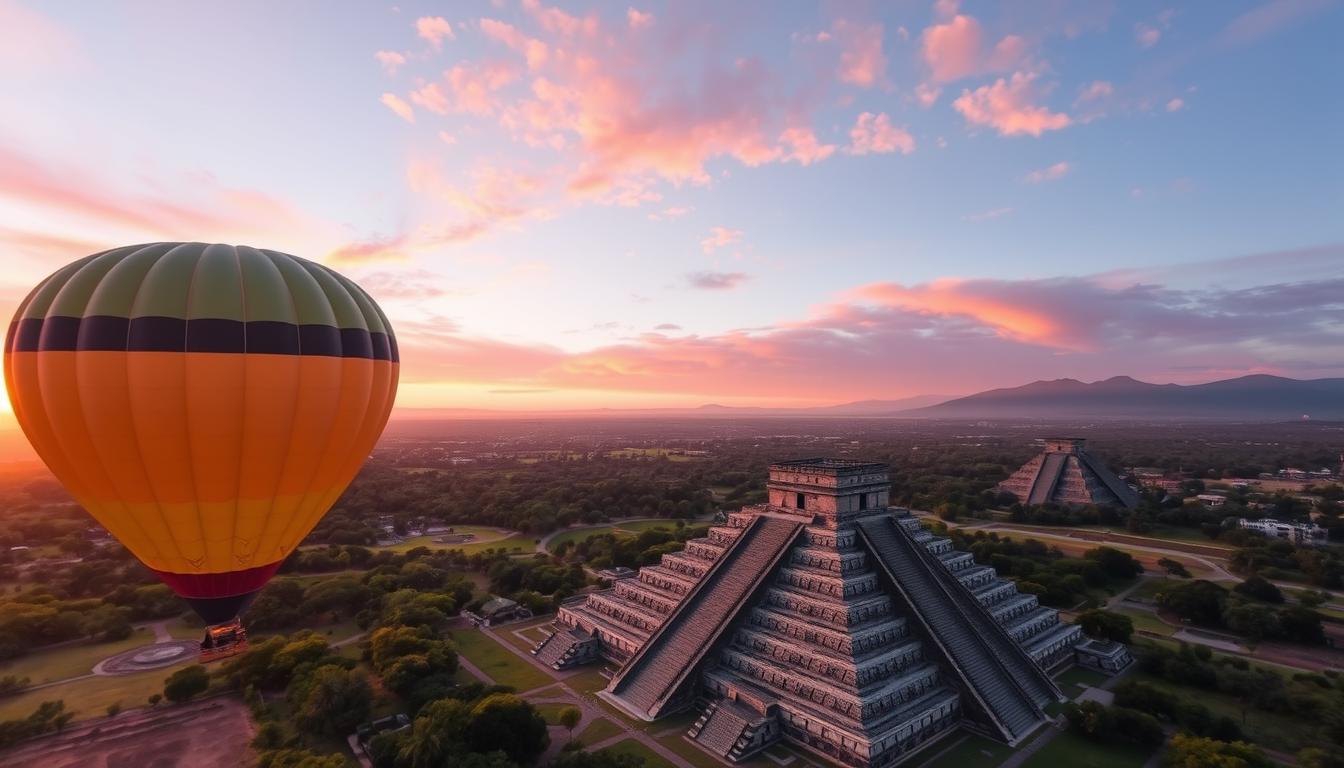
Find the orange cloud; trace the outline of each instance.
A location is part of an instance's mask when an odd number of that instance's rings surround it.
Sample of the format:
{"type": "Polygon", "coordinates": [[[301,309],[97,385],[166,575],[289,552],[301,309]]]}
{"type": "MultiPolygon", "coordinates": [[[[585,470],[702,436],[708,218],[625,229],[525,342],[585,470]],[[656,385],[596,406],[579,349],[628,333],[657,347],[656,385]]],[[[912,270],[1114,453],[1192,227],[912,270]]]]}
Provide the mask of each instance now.
{"type": "Polygon", "coordinates": [[[1060,345],[1059,325],[1046,309],[1025,306],[968,289],[968,283],[954,278],[945,278],[924,285],[908,288],[896,283],[881,283],[864,286],[852,292],[856,297],[889,305],[940,315],[957,315],[969,317],[988,326],[1001,335],[1024,341],[1060,345]]]}
{"type": "Polygon", "coordinates": [[[1047,131],[1063,129],[1073,122],[1067,114],[1051,112],[1046,108],[1032,103],[1036,94],[1032,84],[1037,75],[1018,72],[1009,81],[1001,78],[991,85],[979,87],[973,91],[963,90],[962,95],[954,101],[954,108],[973,124],[991,126],[1004,136],[1028,134],[1036,137],[1047,131]]]}
{"type": "Polygon", "coordinates": [[[820,143],[812,129],[804,127],[795,127],[785,130],[780,136],[780,141],[782,145],[788,148],[784,153],[784,157],[805,166],[822,160],[830,156],[836,149],[835,145],[820,143]]]}
{"type": "Polygon", "coordinates": [[[913,153],[915,146],[915,140],[906,130],[892,126],[888,117],[885,113],[876,114],[865,112],[860,114],[850,132],[851,144],[847,151],[852,154],[859,155],[870,153],[889,153],[898,151],[904,154],[913,153]]]}
{"type": "Polygon", "coordinates": [[[380,97],[380,102],[400,118],[411,123],[415,123],[415,118],[413,108],[405,101],[393,93],[385,93],[380,97]]]}

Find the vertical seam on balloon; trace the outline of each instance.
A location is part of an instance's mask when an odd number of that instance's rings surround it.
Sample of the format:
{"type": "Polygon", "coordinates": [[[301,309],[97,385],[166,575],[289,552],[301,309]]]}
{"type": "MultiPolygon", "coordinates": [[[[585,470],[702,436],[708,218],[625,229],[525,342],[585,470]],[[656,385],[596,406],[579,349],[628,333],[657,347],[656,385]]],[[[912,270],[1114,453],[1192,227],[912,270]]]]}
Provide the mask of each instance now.
{"type": "MultiPolygon", "coordinates": [[[[125,354],[130,355],[130,321],[134,316],[136,306],[150,273],[164,257],[176,250],[175,246],[159,255],[142,278],[133,295],[128,315],[126,349],[125,354]]],[[[162,501],[159,497],[153,482],[148,476],[148,470],[146,470],[148,484],[155,499],[155,506],[164,527],[177,550],[177,556],[182,557],[181,545],[166,515],[162,501]]],[[[127,372],[128,405],[131,411],[130,420],[133,436],[133,444],[135,445],[140,465],[145,466],[144,452],[133,405],[133,398],[128,396],[131,389],[129,358],[126,372],[127,372]]]]}
{"type": "Polygon", "coordinates": [[[239,283],[239,294],[241,303],[243,343],[243,377],[241,417],[242,421],[235,480],[235,510],[231,520],[231,527],[229,541],[229,552],[232,565],[237,565],[238,561],[235,549],[237,538],[238,517],[240,513],[243,488],[243,478],[244,452],[246,448],[247,433],[248,399],[250,365],[248,360],[247,327],[248,320],[247,303],[247,295],[240,255],[237,246],[232,246],[237,267],[239,283]]]}
{"type": "MultiPolygon", "coordinates": [[[[84,434],[94,454],[101,460],[100,456],[91,431],[80,386],[80,373],[79,358],[80,352],[74,351],[72,357],[74,379],[73,383],[79,408],[79,417],[84,434]]],[[[101,256],[123,249],[110,249],[97,256],[86,261],[81,267],[70,274],[65,283],[57,292],[57,297],[68,286],[70,281],[90,265],[96,263],[101,256]]],[[[109,487],[120,495],[119,490],[110,473],[98,466],[96,470],[101,470],[109,487]]],[[[89,301],[95,291],[91,289],[80,308],[79,316],[81,320],[87,310],[89,301]]],[[[118,498],[111,501],[120,505],[125,512],[129,513],[128,503],[123,499],[118,498]]],[[[52,303],[48,307],[48,314],[56,302],[54,295],[52,303]]],[[[100,282],[112,268],[109,268],[99,280],[100,282]]],[[[86,509],[86,513],[93,517],[92,512],[86,509]]],[[[126,515],[134,520],[134,515],[126,515]]],[[[39,365],[39,377],[42,369],[39,365]]],[[[127,254],[122,253],[122,260],[127,254]]],[[[141,527],[142,535],[145,531],[141,527]]]]}
{"type": "MultiPolygon", "coordinates": [[[[148,475],[148,471],[144,469],[144,462],[135,425],[134,414],[128,412],[128,417],[132,430],[132,442],[135,446],[140,467],[144,476],[145,484],[153,498],[154,505],[161,519],[163,519],[162,507],[153,484],[148,475]]],[[[160,562],[164,559],[164,555],[157,542],[152,539],[137,515],[131,514],[129,516],[133,523],[140,531],[144,541],[148,542],[160,562]]],[[[121,261],[110,269],[104,278],[128,259],[141,252],[151,245],[147,244],[138,247],[123,256],[121,261]]],[[[127,381],[127,399],[126,406],[129,412],[130,406],[130,384],[129,375],[130,365],[129,356],[126,359],[127,381]]],[[[132,310],[139,293],[139,288],[144,285],[143,275],[141,281],[132,300],[132,310]]],[[[129,351],[129,312],[128,312],[127,335],[126,347],[129,351]]],[[[94,292],[90,294],[90,302],[97,291],[96,287],[94,292]]],[[[130,353],[126,351],[121,354],[128,356],[130,353]]],[[[77,351],[76,356],[84,353],[77,351]]],[[[84,311],[88,310],[87,303],[84,311]]]]}
{"type": "MultiPolygon", "coordinates": [[[[201,513],[196,468],[196,460],[189,428],[191,413],[189,396],[183,398],[184,412],[183,428],[187,433],[186,447],[188,454],[188,464],[192,487],[193,506],[195,510],[202,553],[202,563],[208,562],[209,554],[206,538],[206,527],[201,513]]],[[[189,343],[191,328],[192,302],[196,285],[196,279],[208,245],[201,244],[201,249],[192,268],[191,278],[188,284],[186,303],[182,360],[183,364],[183,378],[186,383],[190,360],[189,343]]],[[[184,390],[189,393],[190,388],[185,386],[184,390]]]]}
{"type": "MultiPolygon", "coordinates": [[[[280,267],[277,256],[272,252],[260,249],[257,250],[268,258],[279,275],[291,302],[290,307],[296,328],[298,352],[297,357],[299,367],[298,382],[293,389],[291,411],[296,411],[299,406],[300,391],[303,378],[303,360],[302,339],[300,319],[293,287],[284,269],[280,267]]],[[[288,449],[285,454],[284,464],[281,473],[277,476],[275,490],[272,495],[270,512],[267,516],[266,523],[258,537],[258,546],[266,538],[266,534],[270,531],[281,486],[288,473],[289,467],[294,451],[295,435],[293,421],[291,425],[288,449]]],[[[273,561],[270,555],[265,555],[266,565],[273,561]]],[[[295,511],[299,502],[296,500],[295,511]]],[[[301,493],[298,499],[302,499],[301,493]]]]}
{"type": "MultiPolygon", "coordinates": [[[[340,321],[334,317],[334,302],[323,283],[313,275],[313,270],[308,269],[309,262],[295,259],[298,266],[310,275],[329,304],[333,304],[333,320],[336,324],[339,333],[340,327],[340,321]]],[[[339,371],[340,386],[338,392],[337,403],[339,407],[345,395],[346,370],[350,360],[344,356],[344,349],[342,345],[342,353],[338,367],[339,371]]],[[[312,493],[312,485],[319,476],[327,457],[325,452],[315,466],[313,473],[305,487],[312,493]]],[[[323,442],[329,453],[333,448],[331,441],[331,435],[335,428],[335,419],[328,426],[327,437],[323,442]]],[[[321,511],[318,515],[319,521],[334,504],[335,500],[328,504],[320,503],[325,498],[325,494],[320,497],[318,507],[321,511]]],[[[282,531],[281,540],[283,544],[299,515],[294,515],[282,531]]],[[[314,520],[309,530],[317,524],[318,520],[314,520]]],[[[333,279],[333,283],[340,287],[340,282],[333,279]]],[[[314,264],[313,264],[314,269],[325,269],[314,264]]],[[[338,337],[343,340],[343,335],[338,333],[338,337]]],[[[365,408],[367,409],[367,397],[365,408]]]]}

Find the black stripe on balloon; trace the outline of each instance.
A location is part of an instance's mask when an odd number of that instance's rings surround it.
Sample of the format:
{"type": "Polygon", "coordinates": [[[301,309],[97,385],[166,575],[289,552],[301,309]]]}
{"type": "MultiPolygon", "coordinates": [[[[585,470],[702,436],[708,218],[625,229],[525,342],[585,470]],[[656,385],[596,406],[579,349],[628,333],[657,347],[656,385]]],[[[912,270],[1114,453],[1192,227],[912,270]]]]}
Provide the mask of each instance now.
{"type": "Polygon", "coordinates": [[[188,320],[155,316],[129,318],[110,316],[92,316],[81,318],[53,316],[46,318],[30,318],[11,323],[6,347],[15,352],[50,351],[141,351],[274,354],[358,358],[400,362],[395,338],[361,329],[345,329],[322,325],[302,325],[271,321],[238,321],[219,319],[188,320]]]}

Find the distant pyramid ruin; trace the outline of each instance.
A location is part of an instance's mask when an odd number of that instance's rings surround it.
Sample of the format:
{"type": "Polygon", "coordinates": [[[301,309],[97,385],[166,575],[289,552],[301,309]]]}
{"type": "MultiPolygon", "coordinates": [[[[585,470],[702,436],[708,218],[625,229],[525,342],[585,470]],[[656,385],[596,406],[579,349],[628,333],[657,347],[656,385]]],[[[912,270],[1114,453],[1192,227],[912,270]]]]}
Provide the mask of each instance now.
{"type": "Polygon", "coordinates": [[[632,717],[649,721],[693,708],[701,714],[686,736],[711,754],[737,763],[781,739],[837,763],[865,768],[895,765],[961,727],[1016,745],[1049,719],[1043,707],[1063,698],[1046,671],[1076,661],[1112,674],[1131,661],[1124,645],[1087,639],[1078,626],[1060,623],[1058,614],[943,539],[928,532],[908,510],[888,507],[889,471],[885,464],[820,458],[771,464],[767,503],[729,514],[727,523],[607,589],[573,597],[560,607],[553,632],[532,651],[538,660],[556,670],[599,659],[619,665],[601,697],[632,717]]]}
{"type": "Polygon", "coordinates": [[[1043,451],[998,485],[997,489],[1013,495],[1023,504],[1032,505],[1051,503],[1063,505],[1108,505],[1133,509],[1138,505],[1138,493],[1124,482],[1101,461],[1086,451],[1084,438],[1045,438],[1043,451]]]}

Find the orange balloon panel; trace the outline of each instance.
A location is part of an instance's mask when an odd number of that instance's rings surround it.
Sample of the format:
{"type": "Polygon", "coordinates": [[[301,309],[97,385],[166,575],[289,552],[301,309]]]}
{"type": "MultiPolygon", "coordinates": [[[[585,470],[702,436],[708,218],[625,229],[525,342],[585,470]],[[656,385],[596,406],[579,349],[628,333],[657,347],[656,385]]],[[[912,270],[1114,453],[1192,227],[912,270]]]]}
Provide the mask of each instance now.
{"type": "Polygon", "coordinates": [[[5,378],[15,416],[40,456],[69,491],[106,529],[209,620],[231,618],[255,594],[343,492],[373,448],[391,412],[400,370],[395,339],[381,311],[361,289],[327,268],[283,254],[240,247],[166,243],[112,250],[68,266],[37,287],[20,308],[5,343],[5,378]]]}

